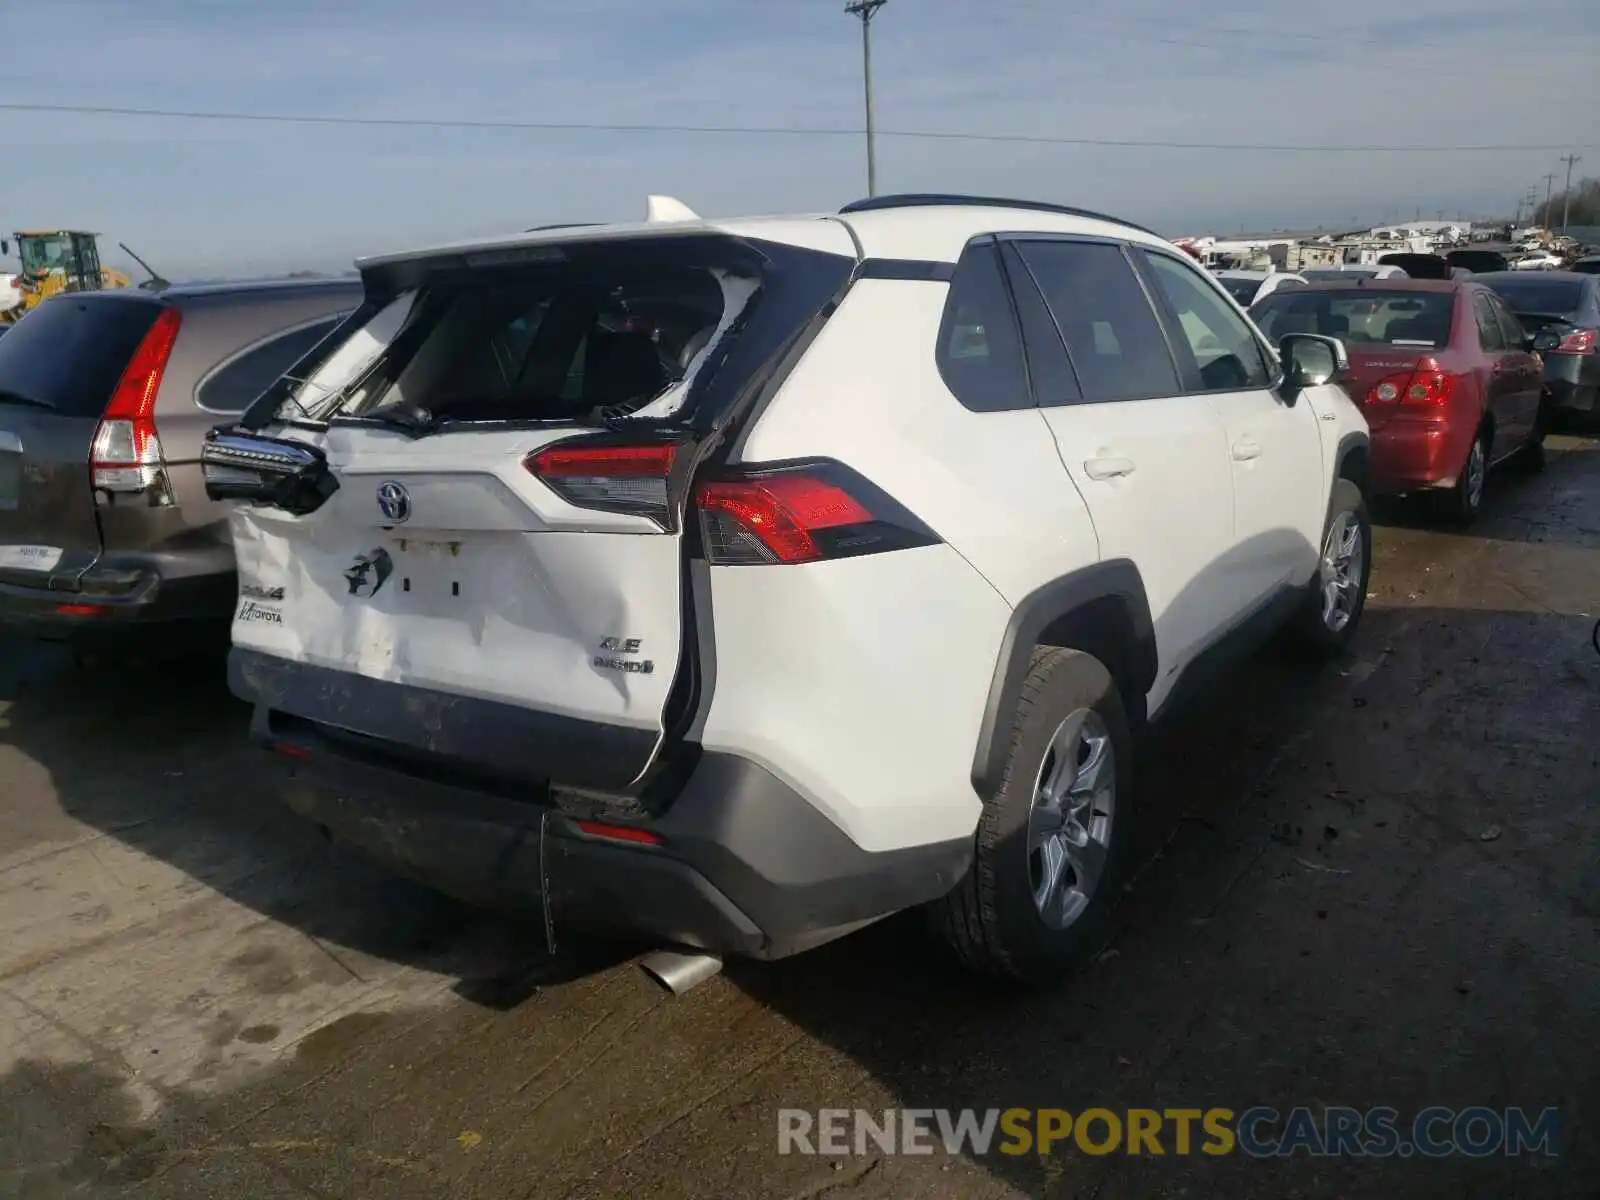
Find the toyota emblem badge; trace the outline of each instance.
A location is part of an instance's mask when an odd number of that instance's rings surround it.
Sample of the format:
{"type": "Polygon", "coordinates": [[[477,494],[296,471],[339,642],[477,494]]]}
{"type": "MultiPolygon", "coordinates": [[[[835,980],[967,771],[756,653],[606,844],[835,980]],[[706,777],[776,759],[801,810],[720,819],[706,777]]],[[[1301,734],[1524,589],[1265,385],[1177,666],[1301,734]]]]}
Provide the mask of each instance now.
{"type": "Polygon", "coordinates": [[[411,501],[408,491],[402,484],[392,481],[386,481],[377,488],[377,502],[382,515],[391,522],[398,524],[406,522],[411,514],[411,501]]]}

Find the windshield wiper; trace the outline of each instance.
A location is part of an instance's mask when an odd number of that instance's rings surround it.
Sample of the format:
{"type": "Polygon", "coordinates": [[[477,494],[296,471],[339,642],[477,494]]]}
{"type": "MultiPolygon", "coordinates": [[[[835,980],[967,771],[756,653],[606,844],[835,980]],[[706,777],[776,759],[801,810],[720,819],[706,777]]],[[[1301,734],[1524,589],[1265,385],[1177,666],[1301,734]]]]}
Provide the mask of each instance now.
{"type": "Polygon", "coordinates": [[[352,418],[356,420],[371,421],[396,427],[419,436],[431,431],[440,423],[432,411],[419,405],[400,403],[381,407],[352,418]]]}

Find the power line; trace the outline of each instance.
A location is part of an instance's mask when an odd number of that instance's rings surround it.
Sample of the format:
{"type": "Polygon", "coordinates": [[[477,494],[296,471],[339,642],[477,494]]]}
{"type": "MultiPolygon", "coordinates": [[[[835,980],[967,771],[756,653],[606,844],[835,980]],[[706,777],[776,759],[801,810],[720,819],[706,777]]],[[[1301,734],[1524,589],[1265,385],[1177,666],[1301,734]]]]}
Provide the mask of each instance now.
{"type": "MultiPolygon", "coordinates": [[[[504,131],[838,137],[862,137],[862,128],[648,123],[571,122],[359,116],[330,114],[303,114],[95,105],[0,102],[0,112],[267,124],[450,130],[500,130],[504,131]]],[[[1588,148],[1594,144],[1566,142],[1551,144],[1302,144],[1214,142],[981,133],[940,130],[877,129],[877,136],[911,140],[962,141],[983,143],[1289,153],[1467,153],[1565,150],[1575,144],[1588,148]]]]}

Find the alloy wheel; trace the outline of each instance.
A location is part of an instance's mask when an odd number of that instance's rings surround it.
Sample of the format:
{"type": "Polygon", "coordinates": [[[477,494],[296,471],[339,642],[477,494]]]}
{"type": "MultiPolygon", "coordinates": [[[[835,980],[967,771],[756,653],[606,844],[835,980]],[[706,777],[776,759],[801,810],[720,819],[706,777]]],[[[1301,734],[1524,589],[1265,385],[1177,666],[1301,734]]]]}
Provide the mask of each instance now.
{"type": "Polygon", "coordinates": [[[1034,901],[1042,921],[1053,930],[1065,929],[1082,915],[1103,879],[1109,854],[1117,784],[1114,746],[1103,718],[1091,708],[1073,711],[1057,728],[1048,745],[1036,779],[1028,826],[1028,866],[1034,901]]]}

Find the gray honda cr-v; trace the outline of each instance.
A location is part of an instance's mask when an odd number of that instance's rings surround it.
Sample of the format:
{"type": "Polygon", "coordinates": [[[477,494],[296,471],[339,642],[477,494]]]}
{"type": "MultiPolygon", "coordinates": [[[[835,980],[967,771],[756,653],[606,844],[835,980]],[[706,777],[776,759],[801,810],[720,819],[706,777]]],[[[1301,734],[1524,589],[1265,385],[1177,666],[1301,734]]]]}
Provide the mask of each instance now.
{"type": "Polygon", "coordinates": [[[96,648],[145,645],[168,633],[194,645],[225,637],[237,594],[225,507],[207,499],[198,463],[205,431],[243,408],[326,337],[361,300],[359,282],[338,280],[114,290],[57,296],[38,307],[0,338],[0,629],[96,648]]]}

